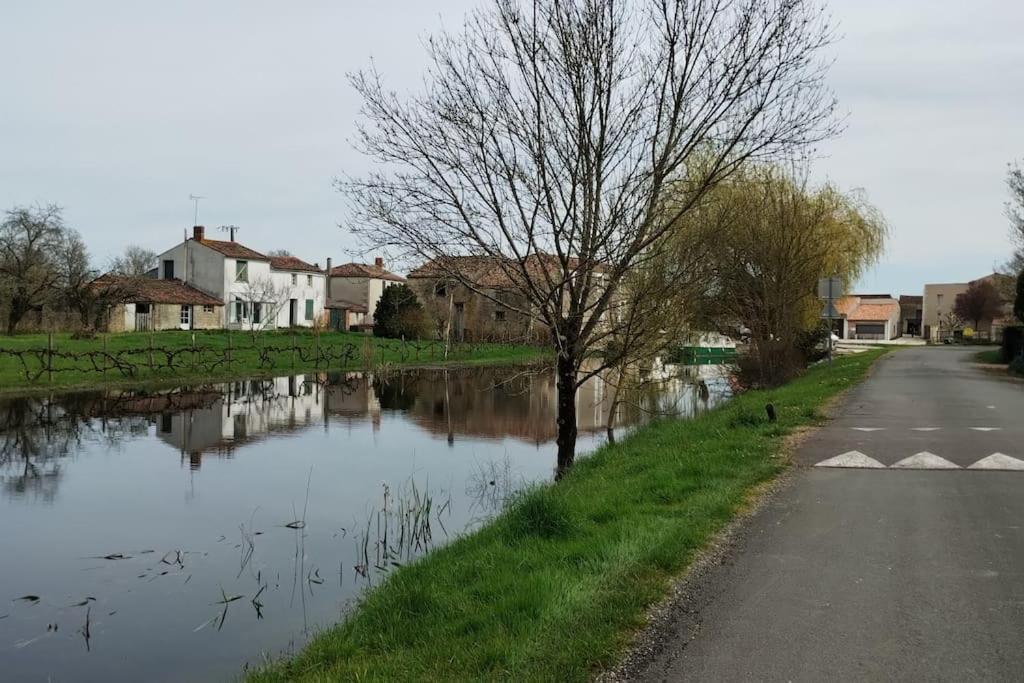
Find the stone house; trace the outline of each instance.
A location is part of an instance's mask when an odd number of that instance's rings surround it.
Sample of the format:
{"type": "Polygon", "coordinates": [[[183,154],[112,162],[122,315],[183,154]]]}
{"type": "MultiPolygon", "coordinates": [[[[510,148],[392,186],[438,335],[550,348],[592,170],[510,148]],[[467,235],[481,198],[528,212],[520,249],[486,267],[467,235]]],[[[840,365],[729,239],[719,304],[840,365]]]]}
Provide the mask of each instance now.
{"type": "Polygon", "coordinates": [[[406,282],[404,278],[386,270],[382,258],[378,256],[373,264],[348,263],[333,267],[328,258],[326,306],[330,313],[330,328],[338,330],[372,331],[373,321],[373,314],[386,287],[406,282]]]}
{"type": "Polygon", "coordinates": [[[213,329],[222,327],[223,303],[218,299],[176,279],[127,278],[106,274],[94,280],[91,286],[98,288],[117,288],[120,302],[112,305],[106,310],[105,327],[107,332],[213,329]]]}
{"type": "Polygon", "coordinates": [[[285,327],[311,327],[324,317],[324,274],[320,269],[293,257],[270,257],[232,240],[227,241],[206,239],[204,226],[194,226],[192,237],[159,255],[157,277],[162,280],[177,279],[218,299],[225,306],[220,327],[232,329],[269,329],[285,327]]]}

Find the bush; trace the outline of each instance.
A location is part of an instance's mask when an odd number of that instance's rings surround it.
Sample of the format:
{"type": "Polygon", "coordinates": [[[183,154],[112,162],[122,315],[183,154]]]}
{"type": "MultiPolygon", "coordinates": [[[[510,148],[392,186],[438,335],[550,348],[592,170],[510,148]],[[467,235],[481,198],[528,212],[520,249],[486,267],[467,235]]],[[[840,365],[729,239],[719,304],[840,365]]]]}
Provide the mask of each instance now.
{"type": "Polygon", "coordinates": [[[1003,330],[1003,337],[1001,349],[1001,361],[1005,363],[1010,363],[1024,355],[1024,326],[1017,326],[1013,327],[1008,327],[1003,330]]]}
{"type": "Polygon", "coordinates": [[[424,337],[428,328],[425,312],[412,289],[403,283],[386,287],[374,311],[374,336],[392,338],[418,339],[424,337]]]}

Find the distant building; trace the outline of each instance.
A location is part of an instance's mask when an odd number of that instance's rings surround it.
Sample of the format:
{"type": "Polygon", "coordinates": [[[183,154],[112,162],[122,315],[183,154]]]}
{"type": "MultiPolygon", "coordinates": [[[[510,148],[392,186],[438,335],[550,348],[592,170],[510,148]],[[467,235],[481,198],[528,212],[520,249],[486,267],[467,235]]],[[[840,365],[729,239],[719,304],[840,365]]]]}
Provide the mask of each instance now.
{"type": "Polygon", "coordinates": [[[843,339],[888,341],[901,336],[900,318],[901,312],[900,303],[889,294],[874,294],[858,295],[854,294],[843,297],[836,302],[836,309],[840,316],[837,335],[843,339]]]}
{"type": "Polygon", "coordinates": [[[333,267],[328,258],[328,272],[326,306],[330,313],[330,328],[340,330],[371,331],[373,323],[373,314],[384,291],[387,287],[405,282],[405,278],[385,270],[383,258],[377,257],[373,264],[348,263],[333,267]]]}
{"type": "Polygon", "coordinates": [[[142,331],[155,331],[179,329],[216,329],[222,327],[223,313],[223,301],[175,279],[132,278],[106,274],[93,281],[90,287],[117,290],[118,303],[114,304],[106,311],[105,327],[108,332],[142,331]]]}
{"type": "Polygon", "coordinates": [[[902,295],[899,297],[900,311],[900,330],[903,335],[915,337],[921,335],[922,331],[923,307],[923,296],[902,295]]]}
{"type": "Polygon", "coordinates": [[[1005,298],[1003,314],[993,319],[980,321],[975,331],[980,337],[999,339],[1005,326],[1012,324],[1012,303],[1006,293],[1011,277],[997,273],[993,273],[976,280],[962,283],[946,283],[926,284],[924,288],[922,320],[925,338],[934,341],[940,341],[959,333],[968,321],[957,321],[953,312],[957,297],[966,291],[973,282],[990,281],[1005,298]]]}
{"type": "Polygon", "coordinates": [[[324,316],[325,275],[318,267],[291,256],[270,257],[234,241],[211,240],[206,238],[204,226],[194,226],[192,237],[164,252],[158,258],[158,279],[163,280],[177,279],[218,299],[224,308],[220,326],[232,329],[269,329],[285,327],[311,327],[324,316]]]}

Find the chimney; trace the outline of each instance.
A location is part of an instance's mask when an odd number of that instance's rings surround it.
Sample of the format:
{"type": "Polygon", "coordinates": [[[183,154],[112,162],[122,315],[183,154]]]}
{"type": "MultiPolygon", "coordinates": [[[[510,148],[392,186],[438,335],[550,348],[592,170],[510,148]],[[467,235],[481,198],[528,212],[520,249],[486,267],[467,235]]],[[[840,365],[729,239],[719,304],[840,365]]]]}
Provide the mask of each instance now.
{"type": "Polygon", "coordinates": [[[325,303],[331,303],[331,278],[330,273],[332,269],[332,258],[328,257],[326,260],[325,283],[325,303]]]}
{"type": "Polygon", "coordinates": [[[204,226],[198,225],[193,227],[193,237],[196,241],[200,241],[204,240],[204,236],[205,230],[204,226]]]}
{"type": "Polygon", "coordinates": [[[384,265],[384,261],[383,258],[379,256],[375,258],[375,266],[378,268],[383,269],[384,265]]]}

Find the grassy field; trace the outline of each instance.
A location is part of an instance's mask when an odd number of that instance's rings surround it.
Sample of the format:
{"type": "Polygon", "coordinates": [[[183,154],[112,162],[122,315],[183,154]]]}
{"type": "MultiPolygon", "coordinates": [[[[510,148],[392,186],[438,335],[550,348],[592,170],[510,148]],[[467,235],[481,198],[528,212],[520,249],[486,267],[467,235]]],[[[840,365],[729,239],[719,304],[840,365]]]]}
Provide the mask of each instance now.
{"type": "MultiPolygon", "coordinates": [[[[66,334],[53,334],[53,374],[41,369],[48,368],[48,337],[44,334],[0,336],[0,392],[40,391],[55,387],[70,388],[283,374],[293,370],[367,368],[387,364],[435,364],[444,361],[443,345],[436,342],[419,342],[404,344],[399,340],[381,339],[355,333],[296,331],[265,332],[255,337],[245,332],[195,331],[195,347],[191,331],[174,331],[101,335],[89,340],[77,340],[66,334]],[[231,347],[229,364],[227,351],[231,347]]],[[[451,363],[517,363],[544,357],[544,351],[534,347],[504,344],[453,345],[447,361],[451,363]]]]}
{"type": "Polygon", "coordinates": [[[1001,350],[998,346],[984,351],[981,351],[974,355],[974,359],[976,362],[988,364],[1004,364],[1001,357],[1001,350]]]}
{"type": "Polygon", "coordinates": [[[784,437],[796,429],[823,421],[820,406],[862,378],[883,350],[837,358],[833,368],[819,366],[783,388],[747,393],[695,421],[659,421],[579,462],[563,481],[525,493],[501,516],[477,532],[398,570],[380,587],[370,592],[350,618],[318,636],[298,656],[249,675],[251,681],[420,680],[584,680],[617,661],[649,606],[659,600],[706,542],[747,503],[752,489],[785,468],[784,437]],[[779,421],[767,423],[764,405],[774,403],[779,421]]]}

